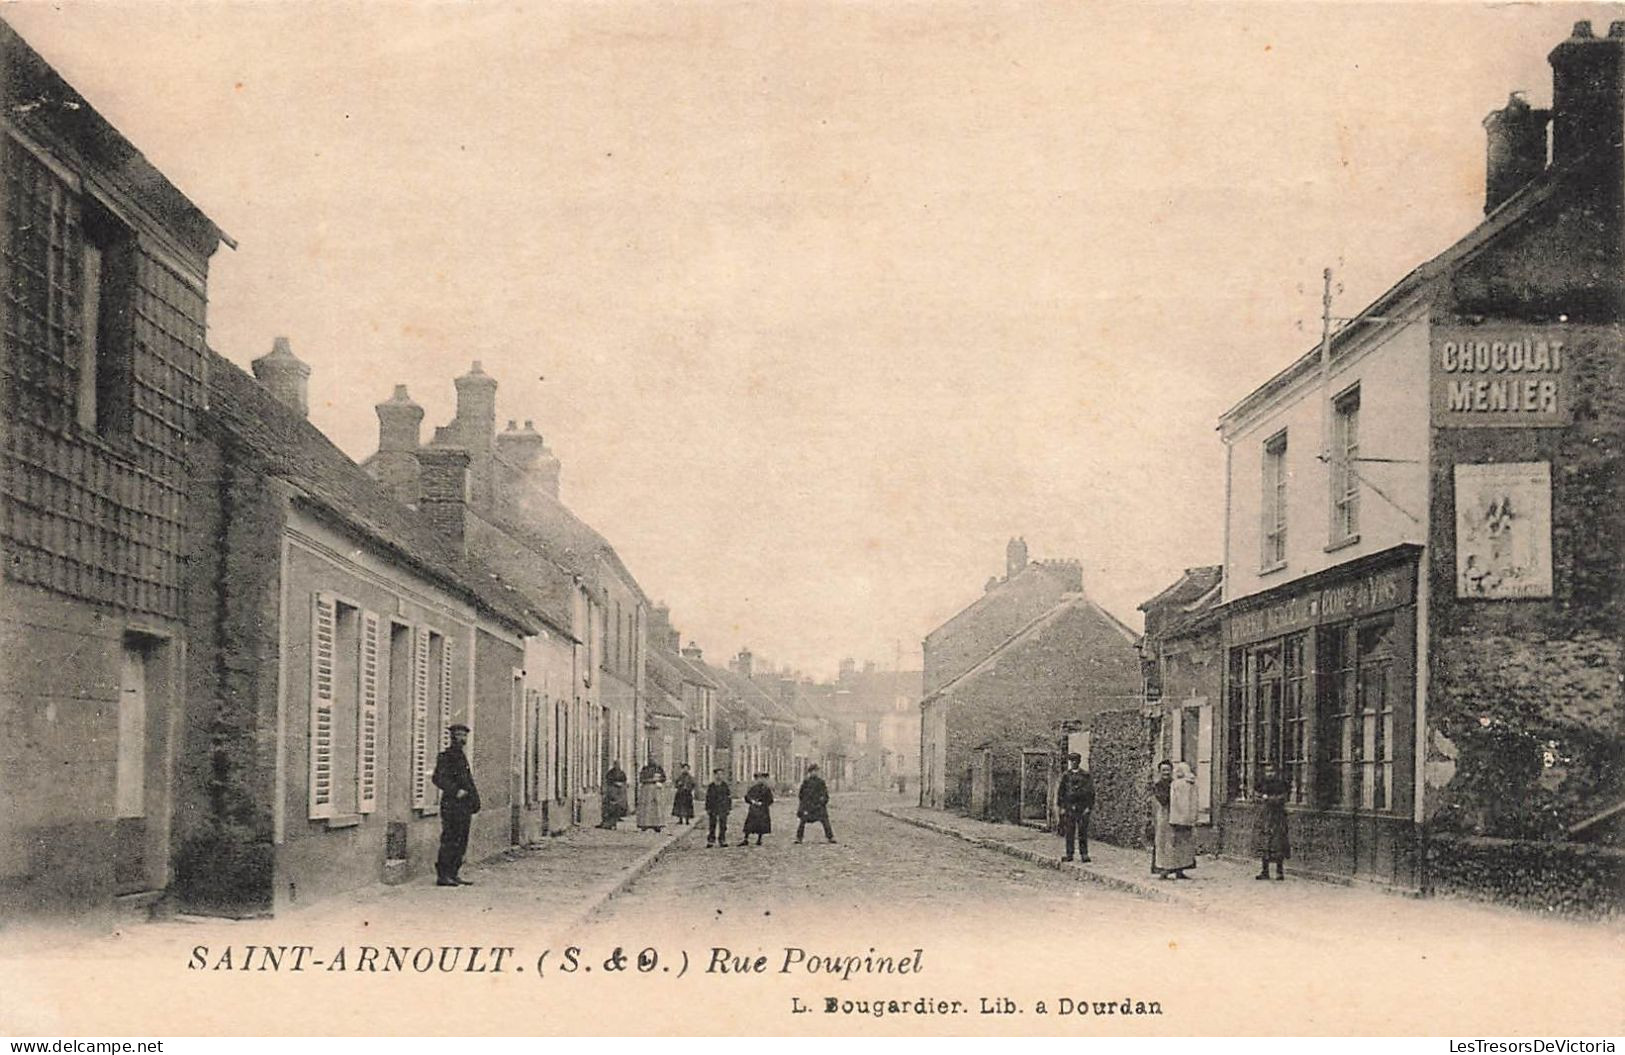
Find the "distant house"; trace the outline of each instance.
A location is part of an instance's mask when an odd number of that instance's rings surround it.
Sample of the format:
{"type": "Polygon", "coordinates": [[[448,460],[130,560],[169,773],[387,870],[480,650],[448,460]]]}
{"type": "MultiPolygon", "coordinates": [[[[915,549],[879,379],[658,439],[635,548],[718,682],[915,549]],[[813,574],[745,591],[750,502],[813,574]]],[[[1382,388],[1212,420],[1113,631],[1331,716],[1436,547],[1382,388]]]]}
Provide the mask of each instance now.
{"type": "Polygon", "coordinates": [[[1081,565],[1072,560],[1029,561],[1027,545],[1023,539],[1011,539],[1007,546],[1006,575],[989,579],[982,596],[925,636],[923,643],[923,691],[927,696],[977,664],[1012,635],[1057,603],[1065,594],[1082,591],[1081,565]]]}
{"type": "Polygon", "coordinates": [[[1138,634],[1079,592],[1069,593],[991,650],[981,661],[928,694],[921,704],[923,777],[922,805],[968,812],[975,817],[1013,822],[1047,819],[1051,771],[1065,725],[1098,712],[1139,706],[1141,671],[1134,645],[1138,634]]]}

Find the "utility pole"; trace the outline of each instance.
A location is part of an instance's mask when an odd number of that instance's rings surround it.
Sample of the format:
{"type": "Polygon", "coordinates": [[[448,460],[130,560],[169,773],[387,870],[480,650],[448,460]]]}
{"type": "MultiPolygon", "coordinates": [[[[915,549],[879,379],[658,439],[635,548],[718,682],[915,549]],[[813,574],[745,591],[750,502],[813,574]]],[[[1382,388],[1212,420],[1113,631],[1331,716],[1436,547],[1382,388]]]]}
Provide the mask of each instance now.
{"type": "Polygon", "coordinates": [[[1330,343],[1332,318],[1331,311],[1333,270],[1328,267],[1323,270],[1323,323],[1319,357],[1320,369],[1320,391],[1321,433],[1320,460],[1327,465],[1330,472],[1332,443],[1331,439],[1330,378],[1331,352],[1330,343]]]}

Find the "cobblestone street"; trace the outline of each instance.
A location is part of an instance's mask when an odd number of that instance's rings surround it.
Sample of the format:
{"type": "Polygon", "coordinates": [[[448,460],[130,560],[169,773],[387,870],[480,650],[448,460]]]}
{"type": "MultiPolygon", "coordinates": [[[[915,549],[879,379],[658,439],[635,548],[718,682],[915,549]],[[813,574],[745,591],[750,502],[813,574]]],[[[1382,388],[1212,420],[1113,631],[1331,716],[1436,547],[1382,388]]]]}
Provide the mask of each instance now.
{"type": "MultiPolygon", "coordinates": [[[[790,1025],[803,1032],[908,1031],[912,1012],[875,1020],[874,1011],[830,1012],[826,1001],[959,1000],[965,1007],[947,1026],[964,1033],[1258,1031],[1258,1006],[1306,1008],[1271,1027],[1301,1032],[1619,1032],[1619,926],[1570,922],[1456,902],[1424,901],[1300,880],[1231,894],[1219,863],[1207,869],[1198,899],[1154,900],[991,847],[997,837],[1036,855],[1060,848],[1054,838],[1008,826],[982,826],[983,846],[882,815],[878,809],[909,811],[898,796],[836,795],[831,810],[838,841],[828,845],[819,831],[796,846],[793,803],[775,808],[775,829],[762,847],[740,847],[736,815],[728,849],[706,849],[703,830],[580,830],[467,870],[477,885],[447,892],[426,881],[363,890],[267,920],[182,919],[129,925],[112,937],[63,939],[7,933],[0,949],[0,983],[37,1032],[52,1032],[56,1011],[41,995],[117,979],[92,1010],[76,1009],[80,1028],[126,1033],[145,1010],[184,994],[200,1031],[226,1028],[212,1017],[231,1006],[232,1028],[293,1032],[339,1027],[290,1014],[319,994],[344,1017],[384,998],[399,1010],[399,1028],[430,1032],[601,1031],[600,1001],[633,998],[653,1013],[616,1026],[630,1032],[770,1031],[790,1025]],[[508,947],[504,971],[368,970],[356,961],[366,947],[463,951],[508,947]],[[1101,1021],[1052,1013],[1061,1000],[1154,1002],[1159,1014],[1101,1021]],[[311,945],[307,970],[267,969],[253,948],[311,945]],[[479,1021],[442,1021],[448,991],[479,997],[479,1021]],[[982,998],[1014,1000],[1018,1017],[980,1013],[982,998]],[[918,973],[883,969],[917,956],[918,973]],[[635,968],[643,949],[655,954],[647,972],[635,968]],[[558,970],[570,948],[580,971],[558,970]],[[859,964],[848,978],[832,961],[859,964]],[[542,950],[553,966],[537,975],[542,950]],[[618,950],[630,966],[610,968],[618,950]]],[[[974,823],[937,814],[944,829],[974,823]]],[[[1129,853],[1101,846],[1101,860],[1129,853]]]]}

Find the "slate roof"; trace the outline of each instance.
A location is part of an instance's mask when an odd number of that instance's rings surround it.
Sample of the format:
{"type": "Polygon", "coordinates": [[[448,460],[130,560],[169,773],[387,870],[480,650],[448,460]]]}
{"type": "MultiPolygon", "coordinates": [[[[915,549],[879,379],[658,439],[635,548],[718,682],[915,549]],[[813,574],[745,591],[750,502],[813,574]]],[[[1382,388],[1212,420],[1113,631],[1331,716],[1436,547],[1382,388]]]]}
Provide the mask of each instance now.
{"type": "Polygon", "coordinates": [[[955,686],[978,676],[994,666],[1003,654],[1021,644],[1038,636],[1065,616],[1078,611],[1091,611],[1120,633],[1127,644],[1134,645],[1139,639],[1139,635],[1111,613],[1080,593],[1069,595],[1007,639],[974,666],[944,684],[924,699],[930,701],[950,692],[955,686]]]}
{"type": "Polygon", "coordinates": [[[300,501],[378,546],[401,564],[526,633],[534,633],[544,620],[517,589],[479,561],[466,557],[451,543],[422,523],[413,511],[401,505],[310,422],[279,401],[246,372],[211,349],[207,353],[209,396],[208,417],[232,438],[242,443],[267,463],[271,474],[294,488],[300,501]]]}
{"type": "Polygon", "coordinates": [[[1030,562],[1014,575],[1003,578],[975,600],[926,634],[927,639],[937,636],[947,629],[997,598],[1012,582],[1032,576],[1040,576],[1051,580],[1064,591],[1069,592],[1076,587],[1070,580],[1075,573],[1065,566],[1064,562],[1036,560],[1030,562]]]}
{"type": "Polygon", "coordinates": [[[1222,565],[1212,565],[1185,569],[1181,577],[1158,594],[1138,606],[1138,610],[1144,612],[1156,607],[1191,604],[1203,597],[1222,581],[1222,565]]]}
{"type": "Polygon", "coordinates": [[[0,19],[0,96],[7,118],[36,133],[42,131],[73,145],[88,163],[142,203],[172,231],[183,235],[191,248],[207,258],[222,241],[235,249],[237,243],[164,175],[9,25],[0,19]]]}

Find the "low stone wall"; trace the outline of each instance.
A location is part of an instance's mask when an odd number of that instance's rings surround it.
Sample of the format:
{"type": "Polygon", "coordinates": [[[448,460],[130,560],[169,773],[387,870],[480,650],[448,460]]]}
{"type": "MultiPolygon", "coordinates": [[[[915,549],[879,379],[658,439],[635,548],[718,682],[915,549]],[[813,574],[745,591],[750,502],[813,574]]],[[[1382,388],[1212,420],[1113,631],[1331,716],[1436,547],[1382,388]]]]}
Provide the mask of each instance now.
{"type": "Polygon", "coordinates": [[[1586,916],[1619,916],[1625,909],[1625,849],[1565,842],[1547,842],[1437,833],[1426,843],[1426,892],[1586,916]]]}

